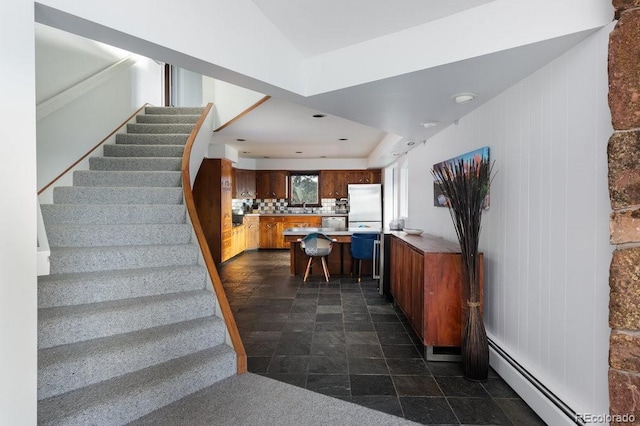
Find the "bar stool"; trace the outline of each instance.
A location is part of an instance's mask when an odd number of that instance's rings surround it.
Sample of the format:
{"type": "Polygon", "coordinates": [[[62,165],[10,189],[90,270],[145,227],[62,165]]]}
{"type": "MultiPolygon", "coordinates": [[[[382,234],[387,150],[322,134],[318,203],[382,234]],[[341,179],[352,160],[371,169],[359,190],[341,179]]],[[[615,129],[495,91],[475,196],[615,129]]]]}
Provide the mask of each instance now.
{"type": "Polygon", "coordinates": [[[353,233],[351,237],[350,251],[352,259],[358,260],[358,282],[361,282],[361,272],[362,260],[373,260],[374,246],[375,242],[378,238],[378,234],[368,233],[353,233]]]}
{"type": "Polygon", "coordinates": [[[321,261],[326,281],[329,282],[329,274],[326,261],[326,257],[331,253],[333,244],[336,240],[329,237],[321,233],[311,233],[299,240],[301,248],[309,258],[303,281],[306,282],[314,259],[319,257],[321,261]]]}

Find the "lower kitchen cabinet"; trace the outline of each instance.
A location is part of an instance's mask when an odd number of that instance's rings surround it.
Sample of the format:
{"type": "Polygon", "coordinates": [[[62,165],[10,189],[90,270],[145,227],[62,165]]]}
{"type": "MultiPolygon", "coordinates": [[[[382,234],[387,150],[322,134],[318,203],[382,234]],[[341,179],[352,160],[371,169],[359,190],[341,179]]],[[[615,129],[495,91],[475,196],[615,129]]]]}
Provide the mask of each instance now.
{"type": "Polygon", "coordinates": [[[264,249],[269,249],[286,248],[282,233],[284,229],[284,217],[261,216],[259,220],[259,248],[264,249]]]}
{"type": "Polygon", "coordinates": [[[294,228],[321,227],[322,221],[322,216],[304,215],[298,216],[260,216],[259,223],[259,248],[264,249],[288,249],[290,244],[284,241],[283,231],[288,228],[294,228]]]}
{"type": "Polygon", "coordinates": [[[234,226],[230,232],[228,237],[225,235],[226,238],[223,238],[222,243],[222,262],[226,261],[241,253],[245,250],[246,245],[245,236],[245,224],[234,226]]]}
{"type": "Polygon", "coordinates": [[[260,235],[259,222],[259,216],[245,216],[243,222],[245,229],[245,250],[254,250],[259,248],[260,235]]]}
{"type": "MultiPolygon", "coordinates": [[[[405,315],[427,350],[427,356],[437,360],[440,348],[460,347],[463,318],[462,303],[464,299],[462,280],[462,266],[459,245],[441,238],[427,235],[412,236],[399,233],[391,236],[390,259],[391,292],[395,302],[405,315]]],[[[481,252],[480,266],[480,288],[482,301],[483,277],[483,257],[481,252]]]]}

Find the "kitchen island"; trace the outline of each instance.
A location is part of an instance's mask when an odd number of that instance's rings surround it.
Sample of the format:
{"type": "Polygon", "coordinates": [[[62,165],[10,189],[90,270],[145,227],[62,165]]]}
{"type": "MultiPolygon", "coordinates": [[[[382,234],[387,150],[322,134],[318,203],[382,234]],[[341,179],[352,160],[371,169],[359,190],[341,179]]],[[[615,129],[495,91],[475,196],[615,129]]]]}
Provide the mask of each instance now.
{"type": "MultiPolygon", "coordinates": [[[[355,227],[345,228],[320,228],[306,227],[304,228],[288,228],[283,231],[284,241],[290,243],[290,271],[292,275],[304,275],[308,260],[308,257],[301,248],[299,240],[303,238],[307,235],[315,232],[322,233],[335,240],[332,251],[327,258],[327,263],[330,275],[343,275],[351,273],[352,263],[350,248],[351,236],[355,233],[368,233],[381,234],[381,229],[355,227]]],[[[363,266],[362,275],[371,274],[371,270],[372,266],[370,261],[363,261],[363,266]]],[[[312,274],[323,274],[321,267],[312,268],[312,274]]]]}

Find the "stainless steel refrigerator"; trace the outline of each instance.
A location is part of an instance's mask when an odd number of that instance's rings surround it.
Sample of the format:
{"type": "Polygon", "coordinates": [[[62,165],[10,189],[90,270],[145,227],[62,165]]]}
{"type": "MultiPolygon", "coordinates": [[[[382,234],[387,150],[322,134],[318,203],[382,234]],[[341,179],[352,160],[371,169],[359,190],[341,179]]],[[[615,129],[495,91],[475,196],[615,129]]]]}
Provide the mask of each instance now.
{"type": "Polygon", "coordinates": [[[381,184],[349,184],[348,189],[349,210],[348,217],[348,227],[354,227],[369,228],[382,230],[382,188],[381,184]]]}

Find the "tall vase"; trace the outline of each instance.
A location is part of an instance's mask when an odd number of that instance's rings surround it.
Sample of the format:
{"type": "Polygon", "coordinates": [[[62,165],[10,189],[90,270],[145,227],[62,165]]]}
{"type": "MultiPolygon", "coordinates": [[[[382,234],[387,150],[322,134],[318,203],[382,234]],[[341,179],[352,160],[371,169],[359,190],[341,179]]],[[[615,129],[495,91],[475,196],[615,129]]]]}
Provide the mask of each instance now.
{"type": "Polygon", "coordinates": [[[479,302],[467,301],[468,313],[463,331],[461,353],[463,373],[466,378],[471,380],[482,381],[487,379],[489,367],[489,358],[488,343],[479,302]]]}

